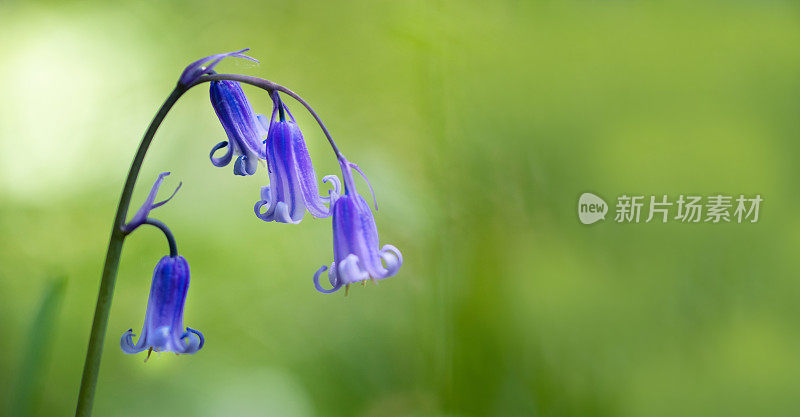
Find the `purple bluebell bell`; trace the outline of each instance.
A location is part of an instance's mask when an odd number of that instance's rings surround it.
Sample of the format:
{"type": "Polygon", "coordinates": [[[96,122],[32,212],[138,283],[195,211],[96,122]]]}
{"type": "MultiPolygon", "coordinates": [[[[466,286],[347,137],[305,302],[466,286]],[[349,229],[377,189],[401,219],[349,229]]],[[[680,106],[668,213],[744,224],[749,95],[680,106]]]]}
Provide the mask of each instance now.
{"type": "Polygon", "coordinates": [[[186,260],[181,256],[165,256],[159,262],[154,271],[152,284],[142,331],[136,344],[132,341],[134,334],[132,328],[124,333],[120,341],[121,349],[128,354],[133,354],[149,349],[157,351],[168,351],[180,354],[193,354],[202,348],[204,343],[204,337],[199,331],[183,326],[183,317],[184,305],[189,285],[189,266],[186,260]]]}
{"type": "Polygon", "coordinates": [[[180,77],[178,82],[180,85],[187,86],[195,82],[200,76],[213,73],[216,65],[223,59],[229,57],[243,58],[257,63],[259,61],[242,53],[249,51],[249,47],[242,50],[211,55],[198,60],[190,64],[185,68],[180,77]]]}
{"type": "Polygon", "coordinates": [[[157,178],[153,185],[149,194],[145,201],[129,222],[122,226],[122,230],[126,232],[130,232],[145,223],[149,215],[150,211],[165,204],[173,198],[181,187],[182,181],[177,187],[170,197],[162,201],[155,203],[155,199],[157,195],[160,186],[166,176],[170,175],[170,172],[162,172],[157,178]]]}
{"type": "Polygon", "coordinates": [[[256,172],[258,159],[266,159],[265,149],[262,144],[267,132],[264,116],[256,114],[238,82],[228,81],[212,81],[210,88],[210,96],[212,105],[228,137],[228,141],[223,141],[213,147],[209,155],[213,165],[220,167],[228,165],[231,161],[234,154],[239,156],[234,164],[233,172],[237,175],[252,175],[256,172]],[[224,155],[215,158],[216,150],[228,147],[224,155]]]}
{"type": "Polygon", "coordinates": [[[356,189],[352,171],[355,170],[367,179],[359,168],[342,157],[340,161],[345,188],[345,193],[335,198],[332,204],[334,262],[328,267],[323,265],[315,274],[313,279],[316,289],[323,293],[331,293],[337,291],[342,286],[369,279],[375,280],[387,278],[396,274],[403,262],[402,254],[395,246],[387,244],[379,249],[378,231],[370,207],[356,189]],[[319,277],[326,269],[332,289],[324,289],[319,282],[319,277]]]}
{"type": "Polygon", "coordinates": [[[334,196],[340,193],[341,184],[335,175],[324,176],[323,183],[331,182],[333,189],[329,191],[329,197],[319,197],[319,189],[315,172],[302,134],[289,110],[281,101],[277,92],[272,92],[274,106],[270,122],[266,142],[266,153],[269,181],[269,185],[261,188],[261,200],[255,204],[254,211],[261,220],[296,224],[302,220],[307,209],[316,218],[330,217],[332,211],[324,204],[330,204],[334,196]],[[290,117],[287,121],[286,114],[290,117]]]}

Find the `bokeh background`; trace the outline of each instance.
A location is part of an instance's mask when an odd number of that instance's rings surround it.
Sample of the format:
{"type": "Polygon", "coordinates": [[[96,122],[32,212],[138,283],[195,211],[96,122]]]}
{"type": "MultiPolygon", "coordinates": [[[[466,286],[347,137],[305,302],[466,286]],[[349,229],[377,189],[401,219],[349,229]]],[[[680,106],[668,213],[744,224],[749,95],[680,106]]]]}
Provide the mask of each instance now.
{"type": "MultiPolygon", "coordinates": [[[[132,204],[138,206],[158,172],[171,170],[163,192],[184,181],[177,198],[153,214],[171,226],[193,271],[185,322],[206,334],[207,346],[195,356],[124,356],[117,344],[125,329],[140,330],[153,269],[167,248],[157,230],[139,230],[124,246],[95,403],[96,416],[790,416],[800,414],[800,258],[800,163],[800,9],[794,2],[766,1],[645,2],[623,1],[536,2],[518,1],[136,1],[0,1],[0,145],[0,410],[6,415],[70,416],[73,412],[110,226],[122,184],[142,132],[188,62],[205,55],[249,46],[261,65],[227,60],[218,69],[266,77],[298,91],[319,111],[345,154],[367,172],[378,194],[380,239],[402,249],[406,261],[397,277],[344,294],[318,295],[311,283],[313,271],[332,260],[330,221],[307,217],[301,225],[264,224],[251,213],[265,174],[243,178],[209,164],[208,151],[225,136],[202,86],[188,93],[168,116],[146,160],[132,204]],[[613,201],[620,194],[760,194],[764,199],[757,224],[617,224],[609,220],[588,227],[577,222],[576,198],[587,190],[613,201]]],[[[299,118],[320,177],[338,169],[320,131],[297,104],[289,104],[299,118]]],[[[245,88],[258,111],[271,109],[263,91],[245,88]]]]}

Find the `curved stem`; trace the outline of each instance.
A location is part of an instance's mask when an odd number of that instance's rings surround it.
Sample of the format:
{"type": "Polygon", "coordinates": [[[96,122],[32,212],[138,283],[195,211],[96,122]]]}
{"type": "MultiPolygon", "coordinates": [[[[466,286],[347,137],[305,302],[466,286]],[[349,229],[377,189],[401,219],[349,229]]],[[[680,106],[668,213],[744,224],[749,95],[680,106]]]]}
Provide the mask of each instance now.
{"type": "Polygon", "coordinates": [[[156,227],[162,231],[166,238],[168,242],[170,253],[170,257],[175,257],[178,255],[177,246],[174,236],[168,227],[162,222],[158,220],[150,218],[147,218],[143,224],[148,224],[156,227]]]}
{"type": "MultiPolygon", "coordinates": [[[[129,207],[132,193],[144,158],[157,130],[167,114],[182,95],[192,87],[210,81],[230,80],[249,84],[270,91],[276,90],[291,96],[305,107],[318,123],[329,142],[338,160],[345,160],[321,119],[309,104],[295,93],[287,88],[264,79],[250,76],[230,74],[214,74],[201,76],[196,82],[187,86],[177,85],[162,105],[152,120],[141,141],[128,173],[122,192],[113,223],[99,290],[81,382],[76,410],[76,417],[87,417],[91,415],[93,401],[103,346],[123,242],[127,234],[122,229],[129,207]]],[[[171,254],[178,253],[171,240],[170,245],[171,254]]]]}
{"type": "Polygon", "coordinates": [[[188,87],[176,86],[154,117],[144,135],[131,165],[120,199],[112,227],[110,239],[100,285],[81,382],[76,410],[76,417],[87,417],[91,415],[91,411],[99,369],[103,345],[114,289],[117,271],[123,242],[126,235],[121,229],[127,214],[133,189],[146,153],[159,126],[171,108],[188,89],[188,87]]]}
{"type": "Polygon", "coordinates": [[[213,81],[234,81],[252,85],[268,91],[276,90],[285,93],[293,98],[303,105],[316,121],[325,135],[331,146],[338,160],[341,160],[345,158],[338,148],[328,130],[321,119],[309,104],[298,95],[289,89],[283,86],[262,78],[244,75],[234,74],[212,74],[202,76],[194,83],[190,87],[203,83],[213,81]]]}

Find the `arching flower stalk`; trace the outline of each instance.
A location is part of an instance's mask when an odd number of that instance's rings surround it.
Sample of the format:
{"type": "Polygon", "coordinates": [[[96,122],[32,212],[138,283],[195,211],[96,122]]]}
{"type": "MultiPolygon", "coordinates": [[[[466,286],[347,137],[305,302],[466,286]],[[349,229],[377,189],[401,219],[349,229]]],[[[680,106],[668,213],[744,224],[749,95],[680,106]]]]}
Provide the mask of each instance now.
{"type": "Polygon", "coordinates": [[[160,260],[155,269],[142,332],[135,344],[133,330],[125,332],[119,344],[126,353],[156,350],[187,354],[195,353],[203,347],[204,339],[200,332],[183,326],[183,311],[189,283],[189,267],[185,259],[178,255],[174,237],[165,224],[148,216],[150,212],[171,199],[155,202],[158,189],[167,173],[162,173],[155,182],[145,202],[128,223],[125,222],[134,188],[144,159],[159,127],[171,109],[188,90],[209,81],[211,102],[229,139],[213,147],[210,157],[215,166],[227,166],[236,154],[234,174],[251,175],[255,173],[258,159],[266,160],[270,184],[262,189],[262,199],[255,206],[256,213],[261,220],[291,223],[299,223],[307,209],[315,217],[333,217],[334,259],[329,272],[329,281],[333,288],[327,291],[319,283],[319,275],[329,267],[324,266],[314,275],[314,284],[320,292],[329,293],[367,279],[379,280],[396,274],[402,263],[402,255],[394,246],[386,245],[379,249],[377,230],[371,210],[355,188],[352,171],[360,169],[345,159],[321,119],[309,104],[290,89],[262,78],[236,74],[216,74],[214,68],[223,58],[234,57],[257,61],[243,54],[244,50],[212,55],[189,64],[182,73],[176,85],[155,115],[142,138],[127,175],[113,222],[87,349],[75,417],[90,417],[122,246],[127,236],[143,224],[159,227],[169,242],[170,254],[160,260]],[[340,163],[345,184],[344,195],[338,177],[331,175],[322,179],[332,185],[328,198],[320,196],[316,177],[306,145],[294,118],[280,99],[279,92],[288,95],[304,106],[320,127],[340,163]],[[254,112],[239,83],[246,83],[268,91],[273,101],[273,110],[270,122],[254,112]],[[215,156],[215,151],[228,148],[222,156],[215,156]]]}

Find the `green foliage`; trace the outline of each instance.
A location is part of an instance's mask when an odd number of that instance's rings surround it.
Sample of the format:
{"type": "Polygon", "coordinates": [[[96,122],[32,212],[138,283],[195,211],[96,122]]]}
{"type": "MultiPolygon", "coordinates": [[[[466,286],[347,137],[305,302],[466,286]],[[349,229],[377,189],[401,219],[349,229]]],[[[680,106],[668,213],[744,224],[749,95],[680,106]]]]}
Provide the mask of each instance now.
{"type": "Polygon", "coordinates": [[[25,417],[33,415],[39,398],[39,394],[43,391],[42,373],[49,361],[53,348],[54,333],[58,327],[58,317],[65,291],[66,279],[60,278],[52,281],[47,287],[43,295],[39,309],[30,325],[29,336],[24,346],[26,347],[21,365],[18,371],[18,381],[12,391],[16,394],[12,409],[12,416],[25,417]]]}

